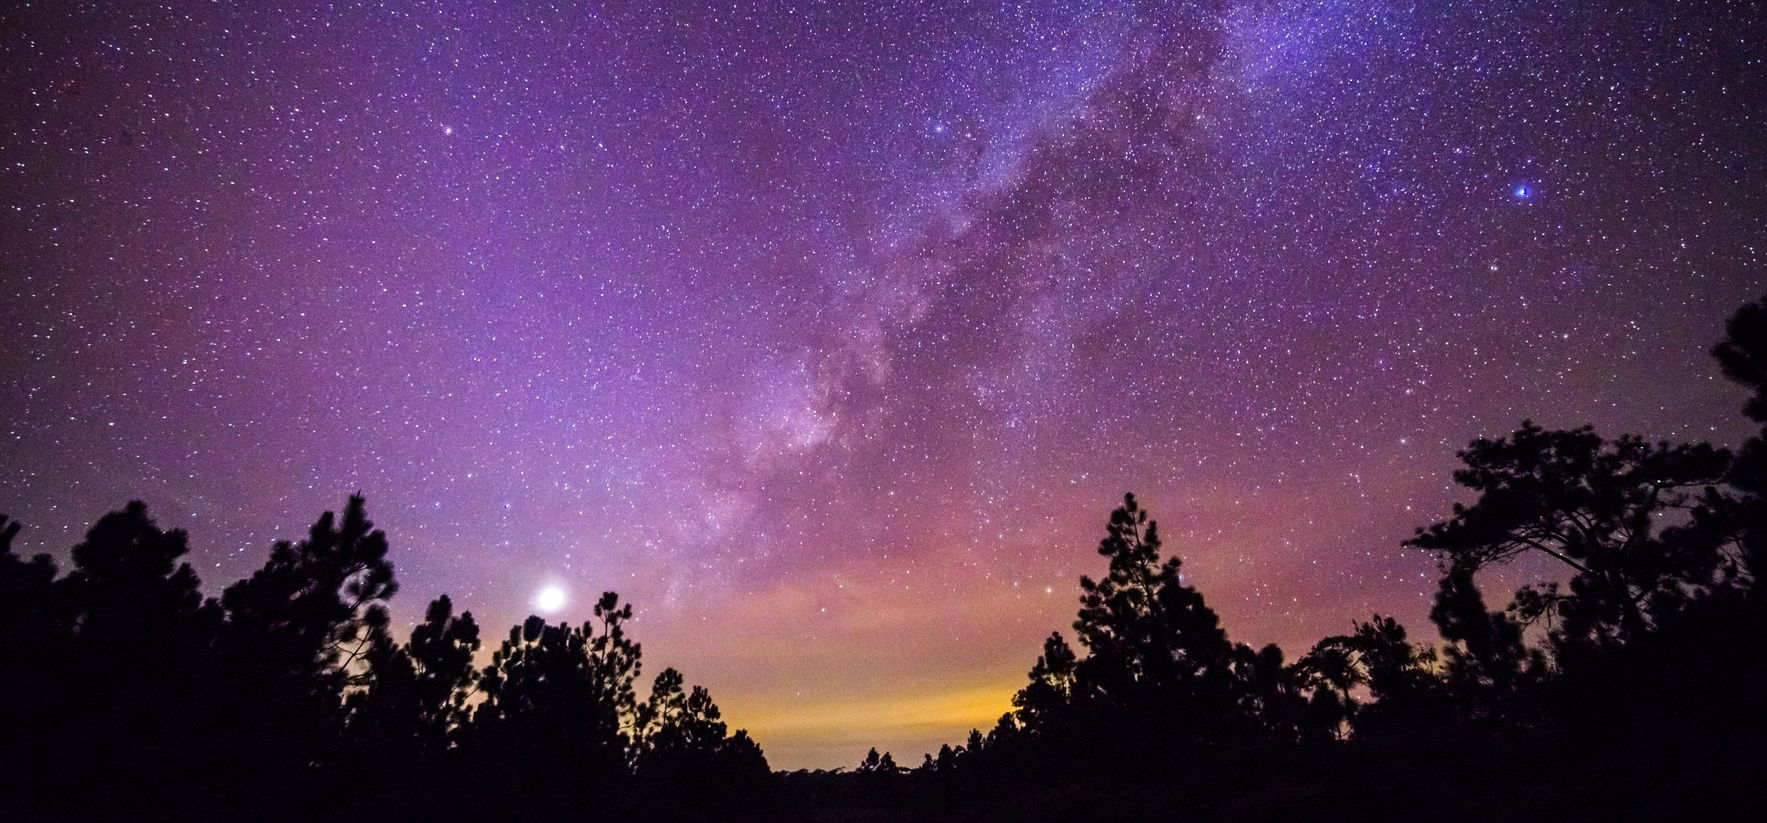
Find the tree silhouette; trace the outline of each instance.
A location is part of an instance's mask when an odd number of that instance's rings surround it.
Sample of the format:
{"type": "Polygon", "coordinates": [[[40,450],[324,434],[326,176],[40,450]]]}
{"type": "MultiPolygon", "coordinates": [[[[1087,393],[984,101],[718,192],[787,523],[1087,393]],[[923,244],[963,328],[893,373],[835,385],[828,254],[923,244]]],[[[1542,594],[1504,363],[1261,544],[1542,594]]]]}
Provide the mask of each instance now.
{"type": "Polygon", "coordinates": [[[462,739],[475,763],[501,776],[496,782],[521,789],[539,819],[554,810],[591,803],[597,794],[609,792],[624,778],[627,739],[622,730],[624,719],[618,694],[630,692],[630,678],[636,674],[637,644],[622,645],[616,652],[633,660],[620,674],[611,671],[590,648],[597,637],[611,637],[630,610],[597,611],[602,627],[588,621],[580,626],[548,625],[536,616],[513,628],[480,676],[478,686],[484,697],[462,739]]]}
{"type": "Polygon", "coordinates": [[[1763,427],[1742,444],[1725,479],[1741,498],[1726,505],[1715,504],[1709,508],[1716,512],[1717,530],[1722,533],[1726,525],[1733,529],[1750,571],[1757,576],[1767,569],[1767,296],[1744,305],[1727,320],[1725,337],[1712,350],[1725,376],[1752,392],[1743,409],[1746,416],[1763,427]]]}
{"type": "MultiPolygon", "coordinates": [[[[0,682],[15,683],[33,665],[30,661],[41,661],[60,654],[67,646],[71,632],[68,616],[55,585],[56,566],[47,554],[39,554],[26,561],[13,554],[12,543],[21,530],[21,524],[0,515],[0,682]]],[[[8,712],[0,716],[0,720],[12,718],[16,713],[8,712]]]]}
{"type": "Polygon", "coordinates": [[[1767,424],[1767,295],[1756,301],[1744,304],[1726,322],[1726,338],[1715,345],[1712,352],[1726,377],[1752,391],[1752,395],[1745,404],[1743,411],[1753,421],[1767,424]]]}
{"type": "Polygon", "coordinates": [[[1339,740],[1346,735],[1360,705],[1352,690],[1367,683],[1368,674],[1357,659],[1355,643],[1348,635],[1323,638],[1295,664],[1296,675],[1310,692],[1307,714],[1310,724],[1327,731],[1339,740]]]}
{"type": "Polygon", "coordinates": [[[1466,580],[1444,581],[1444,615],[1455,614],[1475,571],[1530,553],[1553,559],[1570,574],[1567,590],[1553,581],[1521,590],[1514,609],[1523,621],[1547,620],[1561,653],[1566,646],[1614,644],[1648,630],[1659,612],[1680,607],[1691,593],[1718,581],[1726,558],[1711,546],[1663,535],[1664,515],[1696,509],[1725,477],[1729,453],[1706,444],[1651,444],[1631,435],[1606,442],[1589,428],[1551,432],[1527,420],[1510,438],[1480,439],[1458,454],[1465,464],[1454,480],[1480,494],[1471,506],[1456,504],[1451,519],[1422,529],[1407,544],[1437,553],[1448,576],[1464,575],[1466,580]]]}
{"type": "Polygon", "coordinates": [[[1068,712],[1075,682],[1078,660],[1074,652],[1059,632],[1054,632],[1045,641],[1043,653],[1037,660],[1029,674],[1030,683],[1015,695],[1013,702],[1017,710],[1017,722],[1029,733],[1034,735],[1049,734],[1058,723],[1062,722],[1068,712]]]}
{"type": "Polygon", "coordinates": [[[1234,644],[1232,654],[1232,669],[1238,716],[1249,719],[1262,734],[1284,742],[1290,742],[1336,736],[1337,730],[1333,725],[1315,722],[1315,712],[1309,710],[1307,691],[1307,671],[1301,667],[1285,665],[1283,652],[1276,644],[1268,644],[1257,650],[1243,644],[1234,644]]]}
{"type": "Polygon", "coordinates": [[[726,738],[726,726],[721,720],[720,711],[704,688],[696,686],[689,693],[683,690],[683,676],[673,668],[667,668],[656,678],[649,701],[639,708],[638,721],[643,751],[648,755],[692,751],[710,751],[726,738]]]}
{"type": "Polygon", "coordinates": [[[75,568],[60,582],[80,613],[77,631],[82,643],[100,648],[104,653],[119,652],[144,643],[153,644],[179,633],[202,612],[200,582],[192,568],[179,560],[188,552],[186,533],[180,530],[163,531],[148,517],[145,504],[134,500],[122,511],[102,516],[72,552],[75,568]]]}
{"type": "Polygon", "coordinates": [[[59,583],[74,609],[74,637],[65,687],[78,696],[71,703],[82,708],[66,717],[62,730],[96,750],[87,765],[112,771],[126,791],[142,793],[164,809],[176,803],[177,772],[206,765],[205,744],[214,732],[200,721],[209,692],[212,637],[219,620],[218,608],[202,601],[199,578],[183,559],[189,548],[183,530],[161,530],[138,500],[119,511],[102,516],[72,550],[73,567],[59,583]]]}
{"type": "Polygon", "coordinates": [[[886,751],[880,756],[876,748],[871,748],[866,756],[855,770],[856,773],[867,775],[892,776],[896,775],[901,771],[890,753],[886,751]]]}
{"type": "Polygon", "coordinates": [[[313,525],[307,538],[299,543],[277,542],[267,563],[248,578],[225,589],[222,598],[232,635],[265,654],[264,664],[284,667],[293,674],[325,680],[327,691],[340,692],[345,672],[367,648],[369,621],[384,618],[384,602],[397,592],[386,536],[367,519],[363,496],[350,497],[341,524],[332,512],[325,512],[313,525]]]}
{"type": "MultiPolygon", "coordinates": [[[[65,670],[73,638],[74,616],[56,582],[57,567],[45,553],[24,561],[13,553],[12,545],[22,526],[0,515],[0,683],[7,684],[11,698],[0,712],[0,775],[9,775],[21,786],[49,786],[64,743],[58,728],[60,715],[72,707],[72,700],[56,701],[55,696],[66,687],[65,670]]],[[[39,810],[26,803],[20,812],[39,810]]],[[[16,796],[28,798],[34,795],[20,793],[16,796]]]]}
{"type": "Polygon", "coordinates": [[[511,631],[478,677],[477,688],[484,698],[461,733],[462,744],[474,766],[492,775],[492,782],[523,791],[531,817],[537,819],[596,802],[618,791],[628,778],[627,753],[636,720],[634,682],[641,669],[641,646],[626,636],[625,625],[633,610],[610,591],[597,600],[591,620],[577,626],[562,623],[553,627],[534,615],[511,631]]]}
{"type": "Polygon", "coordinates": [[[408,643],[398,644],[382,622],[376,624],[363,657],[368,667],[346,702],[349,728],[355,746],[370,757],[433,760],[447,751],[453,730],[470,716],[467,700],[477,675],[472,658],[480,646],[479,629],[470,612],[454,615],[451,600],[445,594],[429,604],[423,621],[412,629],[408,643]]]}
{"type": "Polygon", "coordinates": [[[1538,650],[1529,649],[1523,641],[1523,626],[1501,611],[1487,611],[1482,595],[1473,581],[1472,570],[1465,566],[1455,566],[1443,577],[1430,616],[1447,642],[1447,683],[1455,690],[1460,705],[1471,717],[1497,717],[1513,707],[1507,703],[1531,678],[1542,674],[1545,664],[1538,650]]]}
{"type": "Polygon", "coordinates": [[[656,677],[648,701],[638,708],[635,765],[646,794],[662,805],[696,808],[726,806],[733,802],[753,801],[763,792],[768,770],[763,754],[743,730],[729,736],[720,711],[705,688],[696,686],[689,691],[683,691],[684,678],[677,670],[668,667],[656,677]]]}
{"type": "Polygon", "coordinates": [[[329,510],[320,516],[300,543],[276,542],[265,564],[246,579],[226,588],[219,600],[227,615],[217,643],[221,667],[215,678],[227,707],[224,711],[243,726],[219,738],[217,767],[241,793],[272,791],[261,785],[259,776],[272,775],[285,784],[275,791],[302,796],[312,794],[313,771],[340,753],[338,741],[344,719],[343,695],[352,671],[386,621],[385,603],[397,590],[385,535],[368,520],[362,496],[349,497],[342,519],[329,510]]]}
{"type": "Polygon", "coordinates": [[[1161,558],[1157,525],[1129,494],[1112,514],[1097,551],[1109,561],[1108,575],[1098,581],[1081,577],[1082,599],[1074,629],[1090,654],[1076,664],[1075,690],[1080,702],[1121,706],[1134,705],[1148,723],[1177,733],[1208,738],[1233,717],[1231,646],[1216,614],[1207,607],[1201,594],[1182,582],[1179,557],[1161,558]]]}
{"type": "Polygon", "coordinates": [[[1447,718],[1447,699],[1436,671],[1438,657],[1435,648],[1410,642],[1405,628],[1394,619],[1375,614],[1369,622],[1355,622],[1353,633],[1342,640],[1354,654],[1363,679],[1368,684],[1369,704],[1355,708],[1352,717],[1356,734],[1364,738],[1401,731],[1420,724],[1439,724],[1447,718]]]}

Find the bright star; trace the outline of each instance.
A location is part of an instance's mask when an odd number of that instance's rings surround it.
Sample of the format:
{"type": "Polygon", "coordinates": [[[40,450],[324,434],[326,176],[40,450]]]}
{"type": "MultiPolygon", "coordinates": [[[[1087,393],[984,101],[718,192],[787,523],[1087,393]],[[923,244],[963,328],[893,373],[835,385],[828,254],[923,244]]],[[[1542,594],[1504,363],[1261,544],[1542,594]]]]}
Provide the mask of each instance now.
{"type": "Polygon", "coordinates": [[[533,599],[533,606],[540,614],[552,614],[563,608],[567,601],[567,594],[564,588],[558,585],[547,585],[540,589],[533,599]]]}
{"type": "Polygon", "coordinates": [[[1528,184],[1519,184],[1514,187],[1512,191],[1512,196],[1516,199],[1522,200],[1529,199],[1533,195],[1534,191],[1528,184]]]}

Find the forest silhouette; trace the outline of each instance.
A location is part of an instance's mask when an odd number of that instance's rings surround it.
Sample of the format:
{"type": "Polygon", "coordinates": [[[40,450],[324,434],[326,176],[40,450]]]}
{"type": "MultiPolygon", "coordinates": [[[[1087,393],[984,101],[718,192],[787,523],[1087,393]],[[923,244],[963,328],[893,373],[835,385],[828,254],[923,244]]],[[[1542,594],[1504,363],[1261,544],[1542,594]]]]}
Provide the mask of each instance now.
{"type": "Polygon", "coordinates": [[[372,526],[360,495],[318,518],[303,540],[275,544],[261,569],[207,598],[188,562],[185,532],[159,528],[140,501],[96,520],[62,572],[47,554],[22,559],[10,547],[21,526],[0,517],[0,809],[12,820],[680,820],[1555,820],[1764,819],[1767,620],[1767,452],[1767,297],[1738,309],[1713,353],[1724,375],[1750,392],[1743,413],[1761,429],[1736,450],[1534,425],[1468,445],[1454,478],[1471,499],[1393,550],[1430,552],[1441,572],[1430,615],[1440,642],[1425,640],[1378,613],[1296,656],[1234,642],[1133,494],[1110,514],[1099,548],[1103,574],[1080,579],[1080,607],[1069,631],[1050,634],[1007,715],[907,767],[874,749],[852,769],[773,773],[756,741],[727,725],[709,693],[668,668],[646,682],[640,644],[626,631],[634,606],[607,592],[580,626],[529,618],[493,640],[446,596],[437,597],[405,640],[393,636],[386,605],[399,589],[385,534],[372,526]],[[1478,573],[1526,556],[1556,571],[1493,609],[1478,573]]]}

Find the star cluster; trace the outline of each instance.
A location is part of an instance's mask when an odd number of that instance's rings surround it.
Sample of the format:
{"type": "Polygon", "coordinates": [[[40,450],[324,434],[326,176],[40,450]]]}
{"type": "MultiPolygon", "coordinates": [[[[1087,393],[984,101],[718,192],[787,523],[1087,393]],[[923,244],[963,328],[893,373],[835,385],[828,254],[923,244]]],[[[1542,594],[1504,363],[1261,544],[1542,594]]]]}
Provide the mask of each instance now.
{"type": "Polygon", "coordinates": [[[135,497],[193,537],[193,556],[211,590],[259,565],[269,545],[358,489],[393,540],[405,620],[443,591],[496,627],[541,609],[572,620],[605,588],[636,602],[647,656],[710,686],[732,721],[751,728],[778,767],[850,765],[871,744],[913,755],[998,716],[1048,630],[1065,627],[1108,509],[1128,490],[1143,498],[1236,639],[1299,650],[1377,609],[1424,633],[1434,567],[1397,543],[1447,508],[1456,447],[1522,420],[1734,443],[1738,401],[1705,356],[1727,312],[1765,286],[1763,12],[1753,3],[1497,2],[1407,5],[1368,0],[672,3],[387,1],[277,3],[26,2],[0,12],[0,510],[28,524],[24,549],[63,552],[94,517],[135,497]]]}

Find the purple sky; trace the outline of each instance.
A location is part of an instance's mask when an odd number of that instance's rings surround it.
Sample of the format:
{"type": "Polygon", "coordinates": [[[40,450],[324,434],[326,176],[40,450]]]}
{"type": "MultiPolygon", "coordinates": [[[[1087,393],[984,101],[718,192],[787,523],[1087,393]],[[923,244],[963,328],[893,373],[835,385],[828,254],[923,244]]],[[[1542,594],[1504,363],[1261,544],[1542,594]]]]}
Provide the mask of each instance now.
{"type": "Polygon", "coordinates": [[[93,3],[9,3],[0,19],[0,510],[25,522],[24,550],[64,553],[91,519],[136,497],[191,540],[210,592],[261,564],[272,538],[290,536],[358,489],[393,540],[402,621],[444,591],[499,633],[557,585],[573,621],[608,587],[636,601],[649,674],[674,664],[756,735],[776,767],[852,765],[873,744],[906,762],[1002,712],[1049,630],[1066,627],[1109,508],[1136,491],[1238,641],[1282,643],[1292,654],[1374,610],[1397,614],[1423,637],[1433,564],[1397,542],[1447,509],[1456,447],[1533,419],[1662,437],[1736,440],[1740,399],[1705,356],[1731,309],[1767,290],[1764,16],[1759,4],[1590,2],[934,3],[93,3]]]}

